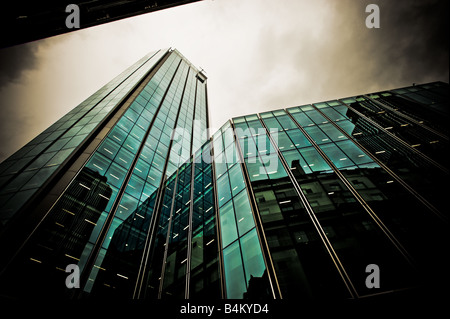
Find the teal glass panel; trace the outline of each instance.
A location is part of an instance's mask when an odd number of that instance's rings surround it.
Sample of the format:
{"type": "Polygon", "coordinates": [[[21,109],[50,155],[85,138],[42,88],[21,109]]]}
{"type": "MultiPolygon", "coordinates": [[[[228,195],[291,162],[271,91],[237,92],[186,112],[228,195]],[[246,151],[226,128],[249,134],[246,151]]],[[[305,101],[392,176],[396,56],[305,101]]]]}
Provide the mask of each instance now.
{"type": "Polygon", "coordinates": [[[292,141],[295,147],[300,148],[312,146],[311,144],[304,134],[298,129],[296,130],[290,130],[286,132],[292,141]]]}
{"type": "Polygon", "coordinates": [[[233,196],[234,196],[240,192],[241,190],[245,188],[244,178],[243,177],[240,165],[236,163],[229,171],[229,176],[231,189],[233,196]]]}
{"type": "Polygon", "coordinates": [[[283,115],[281,116],[277,116],[277,118],[280,123],[284,129],[296,129],[297,127],[296,125],[291,118],[287,115],[283,115]]]}
{"type": "Polygon", "coordinates": [[[303,127],[314,125],[314,123],[306,114],[302,112],[297,112],[299,113],[291,113],[294,118],[299,124],[302,128],[303,127]]]}
{"type": "Polygon", "coordinates": [[[267,175],[263,165],[262,164],[259,158],[260,157],[252,157],[245,160],[245,164],[251,181],[253,182],[255,181],[267,179],[267,175]]]}
{"type": "Polygon", "coordinates": [[[335,166],[339,169],[344,167],[353,166],[354,164],[335,144],[331,143],[324,145],[321,146],[321,148],[327,157],[332,161],[335,166]]]}
{"type": "Polygon", "coordinates": [[[253,131],[257,133],[259,132],[263,132],[264,130],[261,123],[257,118],[256,120],[248,121],[247,123],[249,127],[249,128],[255,130],[253,131]]]}
{"type": "Polygon", "coordinates": [[[145,182],[144,180],[140,178],[135,175],[132,175],[129,181],[128,185],[126,189],[126,192],[139,199],[141,195],[145,182]]]}
{"type": "Polygon", "coordinates": [[[279,150],[283,151],[288,150],[295,149],[296,147],[294,143],[291,140],[286,132],[282,131],[277,133],[277,142],[279,150]]]}
{"type": "Polygon", "coordinates": [[[225,126],[227,126],[228,127],[223,130],[224,144],[225,148],[229,146],[234,140],[233,131],[230,126],[229,124],[225,126]]]}
{"type": "Polygon", "coordinates": [[[308,111],[304,113],[307,114],[315,124],[322,124],[328,122],[327,119],[322,116],[318,110],[311,110],[313,111],[308,111]]]}
{"type": "Polygon", "coordinates": [[[336,144],[354,163],[358,165],[360,164],[364,164],[373,162],[373,160],[350,140],[346,140],[346,141],[337,142],[336,144]]]}
{"type": "Polygon", "coordinates": [[[111,163],[109,159],[98,152],[94,154],[86,165],[86,166],[94,171],[96,171],[102,175],[104,175],[106,172],[108,168],[111,163]]]}
{"type": "Polygon", "coordinates": [[[338,141],[346,139],[345,135],[334,126],[333,124],[329,123],[328,124],[324,124],[319,126],[326,135],[333,141],[338,141]]]}
{"type": "Polygon", "coordinates": [[[247,157],[252,157],[257,155],[257,148],[255,142],[252,137],[245,137],[247,138],[240,139],[240,144],[242,153],[245,159],[247,157]]]}
{"type": "Polygon", "coordinates": [[[247,232],[255,226],[251,209],[247,193],[244,189],[240,194],[233,198],[236,220],[238,228],[239,236],[241,236],[247,232]]]}
{"type": "Polygon", "coordinates": [[[116,157],[115,158],[115,162],[124,167],[125,168],[129,168],[133,160],[134,156],[134,154],[133,154],[124,148],[121,148],[116,157]]]}
{"type": "Polygon", "coordinates": [[[355,126],[351,121],[347,120],[343,120],[343,121],[336,122],[337,125],[344,130],[347,134],[352,135],[355,128],[355,126]]]}
{"type": "Polygon", "coordinates": [[[219,206],[221,206],[231,199],[231,193],[229,181],[228,174],[223,174],[219,179],[218,177],[217,184],[218,202],[219,206]]]}
{"type": "Polygon", "coordinates": [[[222,135],[220,134],[215,134],[213,139],[214,153],[215,154],[220,154],[224,150],[223,146],[222,135]]]}
{"type": "Polygon", "coordinates": [[[330,107],[325,108],[321,109],[322,112],[333,121],[339,121],[347,119],[341,114],[337,112],[337,111],[330,107]]]}
{"type": "Polygon", "coordinates": [[[313,106],[308,104],[308,105],[299,106],[300,109],[304,112],[312,110],[315,110],[313,106]]]}
{"type": "Polygon", "coordinates": [[[235,123],[235,133],[237,138],[241,138],[250,136],[252,130],[248,128],[246,122],[242,122],[244,123],[235,123]]]}
{"type": "Polygon", "coordinates": [[[304,158],[308,164],[309,168],[313,171],[315,172],[326,171],[331,171],[331,169],[321,156],[313,147],[308,147],[310,148],[305,148],[300,150],[301,153],[304,158]]]}
{"type": "Polygon", "coordinates": [[[107,177],[108,181],[108,183],[116,187],[120,188],[123,181],[125,177],[127,171],[116,163],[112,163],[107,172],[105,176],[107,177]]]}
{"type": "Polygon", "coordinates": [[[269,132],[283,130],[283,128],[278,121],[274,118],[264,118],[263,120],[265,124],[269,131],[269,132]]]}
{"type": "Polygon", "coordinates": [[[238,233],[237,233],[235,216],[232,201],[229,201],[226,205],[222,206],[219,210],[220,222],[222,241],[222,247],[225,247],[238,238],[238,233]]]}
{"type": "Polygon", "coordinates": [[[287,151],[282,153],[282,154],[285,159],[285,160],[291,169],[292,170],[298,170],[307,174],[311,173],[312,172],[305,160],[303,158],[298,150],[293,150],[291,151],[287,151]]]}
{"type": "Polygon", "coordinates": [[[226,285],[227,299],[242,299],[243,295],[246,291],[246,282],[244,274],[239,244],[238,240],[235,243],[223,250],[225,279],[226,285]]]}
{"type": "Polygon", "coordinates": [[[216,172],[216,177],[218,178],[222,176],[227,170],[227,165],[226,161],[227,161],[225,156],[224,153],[220,153],[215,156],[214,155],[214,160],[216,172]]]}
{"type": "Polygon", "coordinates": [[[312,126],[304,128],[307,133],[316,143],[320,145],[320,144],[327,143],[331,142],[330,138],[317,126],[312,126]]]}
{"type": "Polygon", "coordinates": [[[98,151],[103,155],[108,158],[112,160],[116,155],[120,147],[120,145],[113,141],[109,138],[106,138],[102,144],[99,147],[98,151]]]}

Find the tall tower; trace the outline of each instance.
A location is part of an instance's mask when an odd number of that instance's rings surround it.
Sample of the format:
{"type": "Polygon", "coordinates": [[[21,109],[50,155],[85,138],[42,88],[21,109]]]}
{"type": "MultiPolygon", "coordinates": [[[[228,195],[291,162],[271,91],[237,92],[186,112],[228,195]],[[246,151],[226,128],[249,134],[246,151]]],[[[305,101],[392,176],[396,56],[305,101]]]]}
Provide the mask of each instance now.
{"type": "MultiPolygon", "coordinates": [[[[44,295],[49,298],[67,295],[79,290],[67,290],[64,281],[67,276],[65,269],[68,264],[75,264],[79,267],[81,291],[88,294],[95,286],[95,278],[103,269],[102,262],[110,246],[114,231],[133,216],[148,227],[155,205],[161,200],[157,191],[169,176],[207,140],[208,113],[205,74],[196,68],[176,50],[166,49],[150,53],[130,67],[83,102],[2,163],[0,167],[0,201],[1,237],[9,239],[1,244],[2,257],[0,278],[2,295],[17,297],[44,295]]],[[[140,231],[145,232],[147,228],[135,226],[135,234],[140,231]]],[[[123,279],[128,278],[117,270],[116,275],[123,279]]]]}

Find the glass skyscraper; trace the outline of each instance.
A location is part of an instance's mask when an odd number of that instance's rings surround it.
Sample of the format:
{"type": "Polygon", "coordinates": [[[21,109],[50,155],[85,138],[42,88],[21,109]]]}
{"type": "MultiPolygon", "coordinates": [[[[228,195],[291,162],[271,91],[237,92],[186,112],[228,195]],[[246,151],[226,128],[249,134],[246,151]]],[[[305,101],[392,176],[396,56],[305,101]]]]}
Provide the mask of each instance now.
{"type": "MultiPolygon", "coordinates": [[[[205,132],[208,122],[205,74],[197,69],[176,50],[167,49],[150,53],[107,84],[63,117],[1,164],[1,190],[0,209],[2,238],[9,238],[2,245],[2,294],[20,297],[44,295],[59,297],[76,291],[64,291],[65,286],[60,287],[60,278],[66,278],[65,269],[67,264],[78,264],[83,294],[96,290],[96,278],[101,276],[103,261],[108,251],[116,248],[112,237],[118,227],[127,223],[132,215],[138,219],[139,225],[133,225],[131,234],[134,244],[141,244],[146,238],[158,192],[166,177],[172,175],[180,164],[189,158],[195,146],[203,144],[208,138],[205,132]],[[22,274],[12,281],[17,274],[22,274]]],[[[140,263],[136,263],[135,274],[139,269],[140,263]]]]}
{"type": "Polygon", "coordinates": [[[446,204],[448,169],[446,154],[448,147],[448,84],[436,82],[232,118],[210,137],[205,130],[208,126],[208,109],[205,74],[193,66],[176,50],[162,50],[150,54],[131,67],[1,164],[1,255],[1,294],[10,298],[30,297],[91,299],[114,298],[151,300],[156,299],[232,299],[341,300],[426,293],[438,286],[443,277],[435,270],[445,264],[445,240],[448,223],[446,204]],[[69,263],[79,267],[79,288],[67,284],[69,263]]]}

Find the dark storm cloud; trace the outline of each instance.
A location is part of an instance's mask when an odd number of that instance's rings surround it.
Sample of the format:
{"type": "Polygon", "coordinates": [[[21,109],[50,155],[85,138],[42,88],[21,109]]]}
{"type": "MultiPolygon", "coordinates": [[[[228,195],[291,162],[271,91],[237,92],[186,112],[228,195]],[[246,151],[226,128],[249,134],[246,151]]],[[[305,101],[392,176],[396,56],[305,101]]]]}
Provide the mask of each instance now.
{"type": "Polygon", "coordinates": [[[448,0],[422,1],[392,1],[384,0],[373,2],[379,4],[381,15],[381,28],[377,30],[370,29],[366,30],[368,45],[367,49],[373,52],[373,56],[379,68],[379,72],[385,72],[385,76],[380,77],[389,82],[390,73],[396,72],[397,80],[404,82],[423,82],[437,80],[443,80],[448,82],[448,52],[449,4],[448,0]]]}
{"type": "Polygon", "coordinates": [[[327,1],[326,10],[316,10],[309,12],[297,12],[298,20],[307,19],[308,23],[299,23],[276,33],[270,25],[263,26],[260,32],[258,54],[256,59],[264,72],[259,71],[260,78],[273,80],[270,89],[261,90],[259,94],[263,97],[264,109],[280,108],[342,97],[432,81],[448,81],[448,1],[407,1],[373,0],[359,1],[351,0],[327,1]],[[365,12],[366,5],[373,3],[380,7],[381,29],[368,29],[365,24],[365,19],[370,14],[365,12]]]}
{"type": "Polygon", "coordinates": [[[11,82],[17,82],[20,78],[24,70],[36,68],[37,64],[36,52],[38,46],[36,42],[30,42],[30,43],[14,46],[2,49],[0,49],[0,88],[7,84],[11,82]]]}
{"type": "MultiPolygon", "coordinates": [[[[23,106],[20,96],[17,91],[17,86],[21,87],[22,76],[24,71],[35,69],[38,65],[38,60],[36,56],[36,52],[38,47],[37,43],[33,43],[24,44],[2,49],[0,51],[0,125],[1,129],[0,140],[0,162],[2,161],[13,152],[24,144],[20,137],[23,133],[27,126],[27,118],[26,110],[23,106]]],[[[27,94],[27,91],[21,91],[22,94],[27,94]]]]}

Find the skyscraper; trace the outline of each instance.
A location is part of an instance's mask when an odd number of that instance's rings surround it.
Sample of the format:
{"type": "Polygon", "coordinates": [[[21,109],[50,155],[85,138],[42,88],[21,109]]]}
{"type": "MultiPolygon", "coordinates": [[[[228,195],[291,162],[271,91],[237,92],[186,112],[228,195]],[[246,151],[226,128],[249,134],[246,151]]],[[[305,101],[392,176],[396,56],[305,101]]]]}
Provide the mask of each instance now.
{"type": "Polygon", "coordinates": [[[78,265],[85,290],[89,292],[93,285],[92,281],[101,265],[115,229],[135,212],[145,223],[149,221],[153,207],[148,207],[145,214],[138,214],[136,208],[151,204],[152,196],[181,163],[188,159],[195,146],[203,144],[208,138],[204,130],[208,125],[205,74],[197,69],[176,50],[167,49],[150,53],[107,84],[1,164],[1,217],[3,238],[8,238],[9,244],[2,245],[3,256],[2,261],[2,294],[16,296],[33,295],[37,291],[46,291],[49,296],[59,296],[61,292],[57,278],[59,271],[63,276],[67,264],[74,263],[78,265]],[[19,281],[9,282],[8,278],[17,273],[24,274],[19,281]]]}
{"type": "Polygon", "coordinates": [[[443,265],[448,216],[445,210],[448,172],[445,155],[448,150],[448,84],[438,82],[344,98],[233,118],[210,137],[205,130],[208,126],[208,109],[205,74],[194,67],[177,50],[161,50],[148,55],[65,116],[1,165],[2,230],[0,243],[2,256],[1,294],[13,298],[32,296],[72,298],[197,299],[235,299],[339,300],[369,298],[394,298],[407,294],[422,295],[437,287],[441,278],[436,269],[443,265]],[[66,266],[76,264],[79,270],[79,287],[76,273],[66,272],[66,266]]]}

